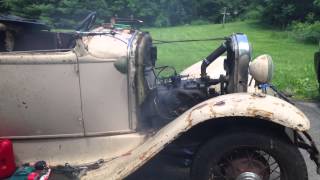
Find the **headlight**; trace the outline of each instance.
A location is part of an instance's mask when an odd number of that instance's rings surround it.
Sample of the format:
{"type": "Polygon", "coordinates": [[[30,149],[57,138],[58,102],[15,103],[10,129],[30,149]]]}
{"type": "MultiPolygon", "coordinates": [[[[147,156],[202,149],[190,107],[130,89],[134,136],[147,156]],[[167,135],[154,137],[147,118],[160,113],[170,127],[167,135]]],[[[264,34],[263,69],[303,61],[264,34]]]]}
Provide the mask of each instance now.
{"type": "Polygon", "coordinates": [[[274,67],[272,59],[273,58],[269,55],[265,55],[267,54],[259,56],[250,63],[249,68],[250,73],[255,80],[259,83],[267,83],[271,81],[273,76],[274,67]]]}

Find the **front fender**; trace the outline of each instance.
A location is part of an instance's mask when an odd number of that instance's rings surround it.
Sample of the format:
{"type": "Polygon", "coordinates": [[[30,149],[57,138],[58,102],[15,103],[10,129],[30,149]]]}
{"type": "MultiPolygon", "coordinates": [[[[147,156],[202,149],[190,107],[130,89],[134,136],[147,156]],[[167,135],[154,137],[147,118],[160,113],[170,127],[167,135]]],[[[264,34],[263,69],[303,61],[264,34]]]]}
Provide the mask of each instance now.
{"type": "Polygon", "coordinates": [[[100,179],[100,177],[109,177],[111,179],[122,179],[142,165],[150,159],[160,151],[168,144],[174,140],[180,135],[194,126],[200,123],[210,120],[214,120],[220,117],[255,117],[258,119],[263,119],[269,121],[300,131],[307,131],[310,127],[310,123],[307,117],[298,109],[294,106],[278,98],[268,95],[262,96],[246,93],[237,93],[233,94],[223,95],[203,102],[195,106],[177,118],[161,129],[144,143],[136,149],[125,154],[103,167],[92,173],[88,173],[87,179],[88,178],[100,179]]]}
{"type": "Polygon", "coordinates": [[[213,98],[201,103],[194,107],[185,114],[184,113],[185,119],[188,123],[188,126],[192,126],[201,122],[212,119],[216,118],[225,117],[234,117],[238,116],[245,117],[255,117],[258,119],[262,119],[270,121],[284,126],[290,128],[300,131],[307,131],[310,127],[310,122],[308,118],[299,109],[285,101],[276,97],[268,95],[258,95],[246,93],[237,93],[216,97],[218,98],[213,98]]]}

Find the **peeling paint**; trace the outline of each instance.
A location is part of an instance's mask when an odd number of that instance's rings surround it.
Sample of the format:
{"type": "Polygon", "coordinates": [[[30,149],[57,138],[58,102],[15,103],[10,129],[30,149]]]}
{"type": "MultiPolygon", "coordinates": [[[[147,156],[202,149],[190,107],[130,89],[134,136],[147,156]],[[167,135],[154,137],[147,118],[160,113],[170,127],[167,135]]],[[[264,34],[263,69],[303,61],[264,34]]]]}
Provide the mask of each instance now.
{"type": "Polygon", "coordinates": [[[262,118],[273,119],[274,113],[267,111],[259,109],[249,108],[247,108],[247,112],[248,114],[253,116],[255,117],[262,118]]]}
{"type": "Polygon", "coordinates": [[[187,129],[190,127],[192,127],[192,120],[191,115],[192,117],[192,112],[190,112],[188,116],[187,121],[188,124],[186,128],[187,129]]]}
{"type": "Polygon", "coordinates": [[[142,155],[138,158],[142,161],[148,158],[148,154],[153,151],[150,151],[158,145],[156,144],[155,144],[149,148],[146,152],[142,153],[142,155]]]}
{"type": "Polygon", "coordinates": [[[301,118],[305,118],[306,117],[303,113],[298,111],[297,114],[301,116],[301,118]]]}
{"type": "MultiPolygon", "coordinates": [[[[216,103],[215,102],[214,106],[221,106],[226,104],[225,101],[220,101],[216,103]]],[[[240,102],[240,101],[239,100],[239,102],[240,102]]]]}
{"type": "Polygon", "coordinates": [[[266,94],[258,92],[254,92],[256,93],[252,93],[252,97],[254,98],[258,97],[256,98],[262,98],[266,97],[266,94]]]}

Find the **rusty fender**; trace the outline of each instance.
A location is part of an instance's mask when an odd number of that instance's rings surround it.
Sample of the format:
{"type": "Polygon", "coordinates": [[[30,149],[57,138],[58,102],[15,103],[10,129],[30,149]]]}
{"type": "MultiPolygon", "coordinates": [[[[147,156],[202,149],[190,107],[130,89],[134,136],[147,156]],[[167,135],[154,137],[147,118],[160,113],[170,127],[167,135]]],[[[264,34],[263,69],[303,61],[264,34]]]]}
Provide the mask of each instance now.
{"type": "Polygon", "coordinates": [[[125,154],[122,157],[115,160],[93,172],[89,172],[87,177],[84,179],[121,179],[130,174],[141,166],[171,142],[184,132],[189,130],[192,127],[202,122],[209,120],[213,120],[220,117],[240,117],[255,117],[269,121],[300,131],[305,131],[309,129],[310,125],[308,118],[298,109],[294,106],[278,98],[269,95],[263,96],[259,96],[247,93],[239,93],[235,94],[229,94],[210,99],[195,106],[161,129],[154,135],[147,140],[140,146],[136,149],[125,154]]]}

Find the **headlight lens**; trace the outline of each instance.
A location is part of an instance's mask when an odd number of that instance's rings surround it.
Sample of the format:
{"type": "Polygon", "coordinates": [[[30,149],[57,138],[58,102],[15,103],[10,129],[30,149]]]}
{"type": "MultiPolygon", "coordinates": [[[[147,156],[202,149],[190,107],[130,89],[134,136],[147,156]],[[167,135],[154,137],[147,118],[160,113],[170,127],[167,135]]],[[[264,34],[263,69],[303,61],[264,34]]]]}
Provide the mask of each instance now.
{"type": "Polygon", "coordinates": [[[250,63],[249,68],[250,73],[255,80],[259,83],[267,83],[271,82],[273,76],[274,68],[274,67],[271,55],[264,54],[266,55],[261,55],[256,58],[250,63]]]}

